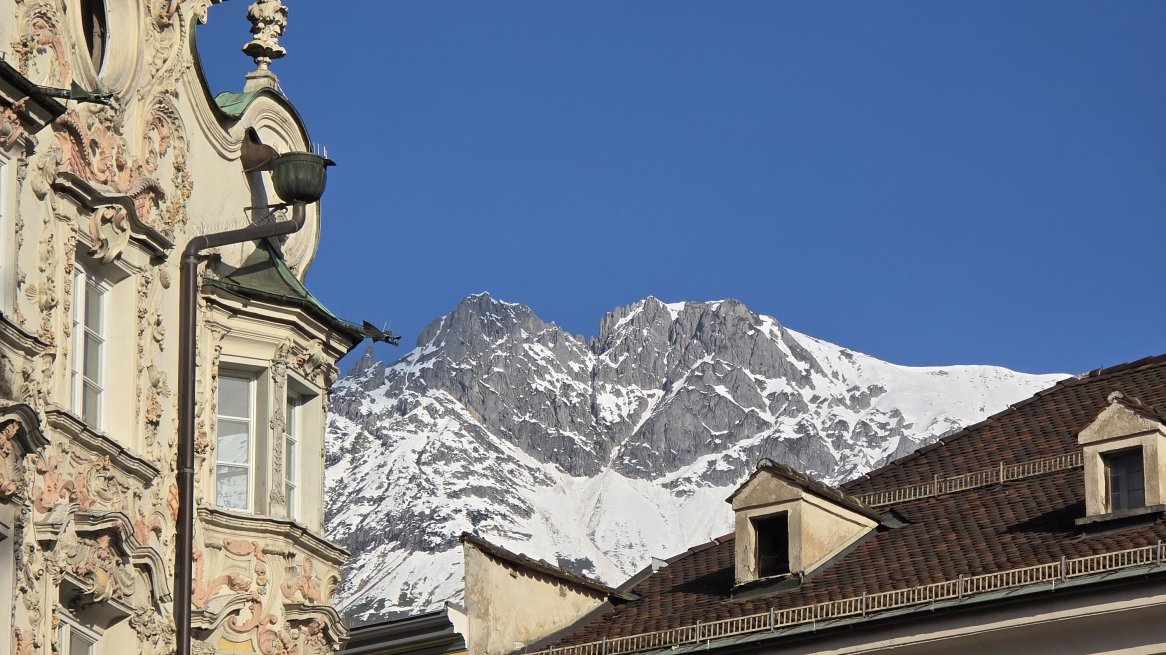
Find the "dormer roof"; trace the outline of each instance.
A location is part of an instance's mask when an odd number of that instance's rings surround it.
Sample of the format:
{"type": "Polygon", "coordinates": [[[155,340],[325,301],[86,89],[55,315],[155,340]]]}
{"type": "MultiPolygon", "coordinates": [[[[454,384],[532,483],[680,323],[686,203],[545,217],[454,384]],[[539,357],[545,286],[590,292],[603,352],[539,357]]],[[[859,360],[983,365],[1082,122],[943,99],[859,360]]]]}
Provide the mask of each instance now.
{"type": "MultiPolygon", "coordinates": [[[[765,458],[759,461],[755,470],[726,500],[737,509],[755,504],[748,493],[760,475],[772,475],[791,485],[879,522],[881,515],[846,493],[828,486],[784,464],[765,458]]],[[[757,504],[765,503],[769,501],[758,499],[757,504]]]]}

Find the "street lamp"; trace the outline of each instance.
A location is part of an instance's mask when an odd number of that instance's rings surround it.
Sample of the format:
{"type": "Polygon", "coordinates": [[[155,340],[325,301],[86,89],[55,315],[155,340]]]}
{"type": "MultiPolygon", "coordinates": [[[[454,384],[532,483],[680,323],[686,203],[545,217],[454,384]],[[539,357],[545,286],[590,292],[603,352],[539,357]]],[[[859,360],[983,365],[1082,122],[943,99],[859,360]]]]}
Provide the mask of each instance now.
{"type": "Polygon", "coordinates": [[[327,167],[335,164],[324,156],[309,152],[294,152],[281,155],[261,143],[253,129],[248,129],[243,142],[241,158],[246,170],[270,170],[277,195],[291,208],[291,220],[282,221],[193,237],[182,253],[180,265],[180,285],[177,460],[178,512],[176,531],[176,555],[174,575],[174,611],[177,655],[191,655],[191,611],[193,527],[196,354],[197,306],[197,276],[202,251],[211,248],[293,234],[304,226],[307,204],[319,201],[326,187],[327,167]]]}

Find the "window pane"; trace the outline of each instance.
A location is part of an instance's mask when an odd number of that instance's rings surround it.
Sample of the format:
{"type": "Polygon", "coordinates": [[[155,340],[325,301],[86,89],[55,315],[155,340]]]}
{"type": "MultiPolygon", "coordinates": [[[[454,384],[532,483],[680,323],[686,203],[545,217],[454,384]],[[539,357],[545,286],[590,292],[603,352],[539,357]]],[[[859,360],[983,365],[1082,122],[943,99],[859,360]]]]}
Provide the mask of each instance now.
{"type": "Polygon", "coordinates": [[[101,292],[93,282],[87,281],[85,287],[86,291],[85,298],[85,326],[94,331],[100,334],[102,330],[102,311],[101,292]]]}
{"type": "Polygon", "coordinates": [[[217,461],[244,464],[249,463],[249,426],[247,422],[225,419],[219,419],[218,424],[217,461]]]}
{"type": "Polygon", "coordinates": [[[1115,511],[1143,507],[1145,502],[1143,459],[1141,449],[1107,457],[1106,462],[1109,476],[1110,510],[1115,511]]]}
{"type": "Polygon", "coordinates": [[[295,421],[296,415],[297,399],[293,396],[289,394],[285,412],[285,429],[286,433],[294,436],[297,434],[295,421]]]}
{"type": "Polygon", "coordinates": [[[219,380],[218,414],[223,415],[244,418],[249,418],[251,405],[250,392],[251,383],[249,379],[222,375],[219,380]]]}
{"type": "Polygon", "coordinates": [[[101,349],[102,345],[100,340],[90,333],[86,332],[84,340],[83,369],[84,376],[96,384],[102,384],[102,379],[100,368],[101,349]]]}
{"type": "Polygon", "coordinates": [[[294,485],[289,482],[286,487],[287,507],[287,518],[296,518],[296,489],[294,485]]]}
{"type": "Polygon", "coordinates": [[[81,417],[84,422],[90,426],[96,428],[99,426],[100,398],[101,394],[99,389],[88,382],[82,382],[83,394],[81,417]]]}
{"type": "Polygon", "coordinates": [[[76,630],[70,628],[69,643],[69,655],[90,655],[93,646],[95,642],[82,633],[76,630]]]}
{"type": "Polygon", "coordinates": [[[285,438],[285,477],[289,480],[295,480],[296,454],[296,443],[294,439],[289,438],[285,438]]]}
{"type": "Polygon", "coordinates": [[[226,465],[219,465],[216,469],[216,505],[226,508],[246,510],[248,505],[249,473],[248,468],[226,465]]]}

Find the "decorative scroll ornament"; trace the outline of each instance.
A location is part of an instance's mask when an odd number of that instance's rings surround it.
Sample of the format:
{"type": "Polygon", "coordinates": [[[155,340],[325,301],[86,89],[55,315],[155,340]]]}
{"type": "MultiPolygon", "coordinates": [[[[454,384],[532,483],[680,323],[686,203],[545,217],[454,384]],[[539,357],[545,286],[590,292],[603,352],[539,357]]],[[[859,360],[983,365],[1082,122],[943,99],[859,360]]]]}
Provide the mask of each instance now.
{"type": "Polygon", "coordinates": [[[280,588],[282,594],[289,601],[297,601],[296,594],[300,594],[304,602],[317,603],[323,603],[322,595],[316,581],[312,557],[305,556],[299,578],[292,581],[290,585],[286,583],[281,583],[280,588]]]}
{"type": "Polygon", "coordinates": [[[24,112],[28,97],[25,97],[10,106],[0,107],[0,150],[9,150],[25,133],[19,114],[24,112]]]}
{"type": "Polygon", "coordinates": [[[14,466],[10,466],[10,460],[13,453],[13,439],[21,427],[19,421],[11,420],[0,428],[0,500],[7,500],[16,494],[20,488],[20,482],[18,474],[14,466]]]}
{"type": "Polygon", "coordinates": [[[269,422],[270,433],[278,436],[273,440],[274,444],[272,452],[272,479],[278,481],[270,487],[269,499],[272,505],[283,507],[286,503],[285,491],[282,482],[285,478],[283,457],[284,446],[282,436],[285,432],[287,418],[285,414],[285,403],[280,400],[286,397],[287,381],[287,370],[291,349],[291,343],[286,341],[278,347],[270,367],[275,400],[274,407],[269,422]]]}
{"type": "Polygon", "coordinates": [[[264,655],[300,655],[299,646],[288,636],[272,628],[280,623],[279,617],[271,613],[265,613],[261,601],[253,595],[247,602],[251,615],[249,619],[241,623],[233,616],[227,618],[226,625],[227,629],[237,634],[247,634],[255,631],[260,653],[264,655]]]}
{"type": "Polygon", "coordinates": [[[272,60],[280,58],[287,54],[286,49],[279,44],[278,39],[284,32],[287,24],[288,9],[282,5],[281,0],[258,0],[248,8],[247,16],[252,24],[251,32],[255,37],[243,47],[243,51],[254,59],[258,70],[267,70],[272,60]]]}
{"type": "Polygon", "coordinates": [[[135,575],[123,556],[115,550],[112,533],[107,532],[96,535],[94,539],[84,538],[80,540],[80,548],[77,553],[69,558],[71,572],[86,582],[89,587],[86,591],[98,602],[108,601],[112,598],[123,599],[133,595],[136,579],[135,575]]]}
{"type": "Polygon", "coordinates": [[[32,77],[34,82],[47,86],[59,87],[67,85],[72,79],[69,54],[60,35],[60,20],[55,2],[42,0],[38,1],[26,1],[24,10],[20,18],[19,36],[11,45],[17,60],[17,66],[23,75],[32,77]],[[33,69],[37,69],[37,75],[30,74],[33,69]],[[38,70],[42,65],[46,67],[45,71],[38,70]]]}

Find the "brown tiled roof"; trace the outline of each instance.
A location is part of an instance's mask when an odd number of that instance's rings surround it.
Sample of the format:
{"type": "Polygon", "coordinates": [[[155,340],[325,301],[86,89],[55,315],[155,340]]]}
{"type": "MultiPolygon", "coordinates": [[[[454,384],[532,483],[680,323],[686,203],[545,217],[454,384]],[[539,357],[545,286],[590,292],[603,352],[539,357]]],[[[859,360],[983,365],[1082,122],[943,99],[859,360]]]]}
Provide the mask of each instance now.
{"type": "Polygon", "coordinates": [[[517,568],[537,573],[606,595],[622,598],[633,598],[594,579],[571,572],[561,567],[553,565],[542,560],[535,560],[525,555],[514,553],[468,533],[463,533],[458,540],[462,543],[468,543],[479,550],[496,559],[501,560],[517,568]]]}
{"type": "MultiPolygon", "coordinates": [[[[1152,545],[1166,538],[1166,526],[1162,521],[1084,538],[1074,520],[1085,515],[1083,470],[1076,468],[961,492],[898,503],[893,509],[910,523],[897,529],[880,528],[876,535],[791,591],[778,595],[733,600],[734,548],[731,535],[680,554],[632,590],[641,599],[620,604],[559,642],[556,647],[691,625],[793,607],[916,586],[1058,560],[1152,545]]],[[[998,462],[1018,462],[1079,451],[1075,436],[1108,404],[1107,395],[1116,390],[1143,401],[1145,407],[1166,407],[1166,355],[1090,372],[1085,378],[1065,380],[990,418],[842,486],[842,490],[851,495],[909,485],[998,466],[998,462]]]]}

